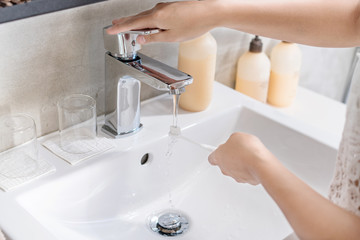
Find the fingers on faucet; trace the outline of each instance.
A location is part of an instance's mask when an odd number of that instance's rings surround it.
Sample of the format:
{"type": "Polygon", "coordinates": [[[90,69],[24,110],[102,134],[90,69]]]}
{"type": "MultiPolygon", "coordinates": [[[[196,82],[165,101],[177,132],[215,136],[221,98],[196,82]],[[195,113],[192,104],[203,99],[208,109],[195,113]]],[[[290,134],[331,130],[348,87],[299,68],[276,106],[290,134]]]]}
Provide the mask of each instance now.
{"type": "Polygon", "coordinates": [[[113,20],[113,26],[107,29],[107,33],[110,34],[118,34],[118,33],[127,31],[132,30],[136,30],[150,28],[155,28],[147,19],[147,17],[143,17],[139,16],[140,17],[126,17],[113,20]]]}
{"type": "Polygon", "coordinates": [[[156,42],[175,42],[179,40],[175,38],[174,38],[171,33],[171,30],[168,30],[160,29],[158,33],[147,35],[143,35],[139,36],[137,41],[141,44],[156,42]]]}
{"type": "Polygon", "coordinates": [[[153,42],[157,42],[158,40],[157,41],[158,37],[155,35],[159,35],[157,34],[152,34],[148,35],[139,35],[137,39],[137,42],[140,44],[144,44],[153,42]]]}
{"type": "Polygon", "coordinates": [[[150,12],[151,14],[151,10],[146,10],[148,11],[144,11],[132,16],[117,18],[119,19],[114,19],[112,22],[113,25],[117,24],[122,23],[125,21],[128,21],[132,19],[136,19],[140,17],[148,15],[150,12]]]}

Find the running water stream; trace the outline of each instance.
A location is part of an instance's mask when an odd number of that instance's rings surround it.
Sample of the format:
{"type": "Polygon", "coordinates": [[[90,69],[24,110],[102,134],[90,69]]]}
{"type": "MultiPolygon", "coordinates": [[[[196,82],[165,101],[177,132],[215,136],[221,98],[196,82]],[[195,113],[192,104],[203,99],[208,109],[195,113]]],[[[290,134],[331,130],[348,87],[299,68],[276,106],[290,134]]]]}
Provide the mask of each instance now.
{"type": "MultiPolygon", "coordinates": [[[[199,143],[188,138],[182,135],[180,126],[178,126],[178,115],[179,105],[180,95],[175,95],[174,93],[173,98],[173,125],[170,125],[169,136],[168,147],[165,155],[166,161],[166,167],[165,173],[166,177],[168,177],[169,171],[171,168],[172,163],[171,159],[173,152],[174,147],[179,140],[180,138],[190,143],[201,147],[206,150],[210,152],[215,151],[216,147],[210,145],[199,143]]],[[[171,208],[174,208],[174,205],[172,199],[171,187],[169,185],[169,201],[171,208]]]]}
{"type": "MultiPolygon", "coordinates": [[[[169,136],[168,148],[166,153],[165,156],[167,165],[166,168],[169,169],[171,168],[171,157],[173,153],[173,149],[177,141],[178,141],[178,137],[181,133],[180,128],[178,125],[178,112],[179,106],[180,94],[174,94],[173,97],[173,123],[170,127],[169,136]]],[[[171,188],[169,185],[169,203],[171,208],[175,208],[172,200],[172,195],[171,188]]],[[[168,174],[169,170],[165,170],[166,174],[168,174]]]]}
{"type": "MultiPolygon", "coordinates": [[[[180,129],[180,127],[178,127],[178,112],[179,106],[180,94],[174,94],[173,97],[173,124],[173,128],[180,129]]],[[[171,130],[170,128],[170,131],[172,134],[171,130]]]]}
{"type": "MultiPolygon", "coordinates": [[[[173,201],[172,192],[173,187],[170,183],[172,182],[168,180],[168,199],[169,209],[163,212],[159,215],[155,214],[151,217],[149,225],[152,230],[153,231],[166,236],[176,236],[185,232],[188,228],[189,223],[187,217],[182,213],[177,210],[173,201]]],[[[169,173],[172,168],[172,157],[175,146],[180,138],[185,140],[191,143],[199,146],[210,151],[212,151],[214,147],[204,144],[200,144],[192,140],[181,135],[181,129],[178,125],[178,115],[180,94],[173,94],[173,124],[170,126],[167,150],[165,154],[165,160],[164,173],[165,181],[170,178],[169,173]]],[[[175,172],[172,174],[176,174],[176,170],[175,172]]]]}
{"type": "MultiPolygon", "coordinates": [[[[151,216],[149,225],[152,230],[162,235],[169,236],[176,236],[185,232],[188,228],[189,223],[186,217],[181,213],[177,210],[175,210],[175,206],[173,202],[172,193],[172,188],[171,181],[167,181],[168,183],[168,197],[169,209],[163,212],[159,215],[154,215],[152,218],[151,216]]],[[[172,158],[174,147],[178,141],[179,137],[181,133],[180,128],[178,125],[178,114],[179,102],[180,94],[176,95],[173,95],[173,125],[170,125],[170,128],[168,142],[168,146],[167,150],[165,154],[165,164],[164,169],[165,177],[165,181],[172,177],[169,173],[172,168],[172,158]]],[[[176,172],[172,174],[176,174],[176,172]]]]}

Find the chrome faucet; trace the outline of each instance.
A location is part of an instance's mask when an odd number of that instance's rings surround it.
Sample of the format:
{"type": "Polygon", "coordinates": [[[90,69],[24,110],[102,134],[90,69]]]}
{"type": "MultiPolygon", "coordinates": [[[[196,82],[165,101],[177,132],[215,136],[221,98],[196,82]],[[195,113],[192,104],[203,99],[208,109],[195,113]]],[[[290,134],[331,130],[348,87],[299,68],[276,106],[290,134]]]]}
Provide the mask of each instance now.
{"type": "Polygon", "coordinates": [[[105,54],[105,123],[102,128],[104,132],[115,138],[129,135],[140,130],[142,126],[140,122],[140,81],[147,84],[156,89],[169,92],[171,94],[180,94],[185,91],[184,87],[192,83],[193,80],[191,76],[176,69],[151,58],[147,56],[137,52],[142,46],[136,42],[137,35],[157,34],[158,30],[146,30],[128,31],[114,35],[110,35],[105,32],[109,26],[104,28],[103,32],[105,49],[108,51],[105,54]]]}

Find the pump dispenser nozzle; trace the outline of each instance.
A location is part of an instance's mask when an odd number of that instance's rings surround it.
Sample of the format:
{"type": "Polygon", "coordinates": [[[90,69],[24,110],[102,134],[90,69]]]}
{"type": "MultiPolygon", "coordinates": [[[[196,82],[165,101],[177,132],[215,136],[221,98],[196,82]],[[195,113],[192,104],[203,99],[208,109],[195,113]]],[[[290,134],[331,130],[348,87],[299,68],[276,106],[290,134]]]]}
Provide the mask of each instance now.
{"type": "Polygon", "coordinates": [[[262,47],[263,45],[261,40],[257,34],[255,37],[255,39],[254,37],[250,43],[249,51],[255,53],[263,52],[262,51],[262,47]]]}

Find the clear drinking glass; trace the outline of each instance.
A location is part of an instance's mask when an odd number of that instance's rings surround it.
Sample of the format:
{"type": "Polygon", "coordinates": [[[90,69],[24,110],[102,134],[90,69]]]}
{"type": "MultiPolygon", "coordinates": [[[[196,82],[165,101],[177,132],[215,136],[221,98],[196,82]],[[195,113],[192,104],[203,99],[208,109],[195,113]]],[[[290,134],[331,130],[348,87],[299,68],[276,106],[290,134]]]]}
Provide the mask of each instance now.
{"type": "Polygon", "coordinates": [[[36,128],[34,120],[29,116],[25,114],[14,114],[12,115],[7,115],[0,117],[0,175],[10,178],[27,177],[32,176],[36,171],[38,167],[38,152],[37,145],[36,128]]]}
{"type": "Polygon", "coordinates": [[[97,124],[96,113],[96,101],[91,97],[87,95],[79,94],[74,94],[65,97],[61,99],[58,103],[59,128],[60,138],[60,147],[63,151],[74,154],[81,154],[86,153],[92,150],[90,146],[93,146],[94,141],[96,141],[97,124]]]}

